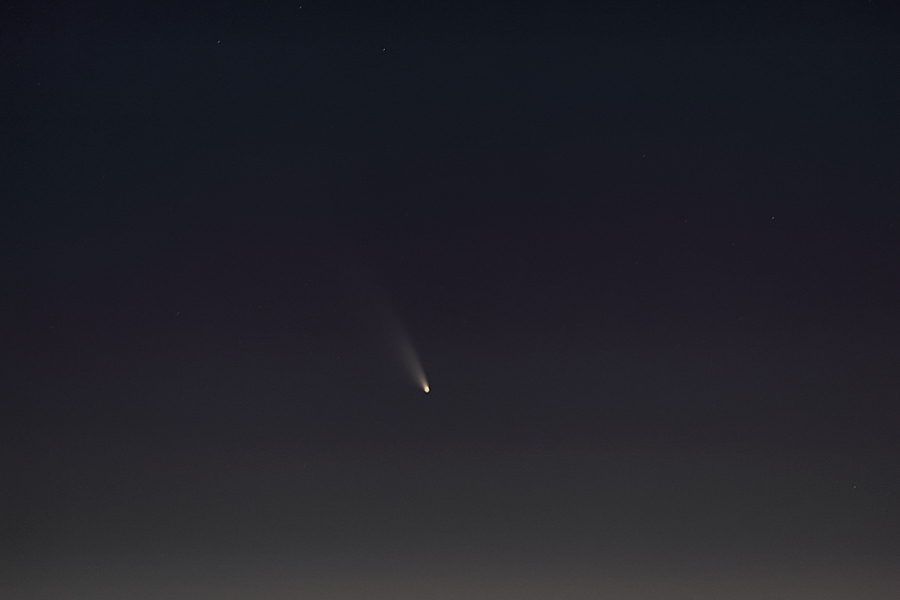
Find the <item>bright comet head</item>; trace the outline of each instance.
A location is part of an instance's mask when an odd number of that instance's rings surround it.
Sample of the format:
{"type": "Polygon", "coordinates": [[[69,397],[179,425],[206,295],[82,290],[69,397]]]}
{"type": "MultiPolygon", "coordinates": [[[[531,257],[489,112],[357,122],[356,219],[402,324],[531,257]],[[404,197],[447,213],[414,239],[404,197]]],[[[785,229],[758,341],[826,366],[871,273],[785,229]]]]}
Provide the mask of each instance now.
{"type": "Polygon", "coordinates": [[[423,389],[425,393],[429,393],[430,389],[429,385],[427,383],[423,383],[423,389]]]}

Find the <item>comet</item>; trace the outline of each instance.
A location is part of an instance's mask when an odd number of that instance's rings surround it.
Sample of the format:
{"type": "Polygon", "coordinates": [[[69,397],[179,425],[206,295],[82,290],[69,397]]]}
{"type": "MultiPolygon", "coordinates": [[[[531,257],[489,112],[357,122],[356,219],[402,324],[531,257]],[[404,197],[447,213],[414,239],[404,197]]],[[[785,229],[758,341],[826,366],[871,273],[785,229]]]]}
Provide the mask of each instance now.
{"type": "Polygon", "coordinates": [[[371,294],[372,303],[381,325],[389,340],[390,352],[398,361],[400,366],[411,383],[427,394],[431,392],[431,388],[418,354],[405,326],[397,313],[392,307],[392,303],[386,292],[374,283],[366,287],[367,293],[371,294]]]}
{"type": "Polygon", "coordinates": [[[371,319],[377,329],[379,340],[384,340],[384,345],[379,341],[379,352],[383,352],[390,360],[392,369],[401,368],[408,384],[428,394],[431,388],[415,347],[387,292],[372,274],[378,270],[372,265],[367,265],[361,256],[354,256],[353,244],[339,236],[340,244],[334,244],[334,236],[329,235],[323,243],[325,248],[330,249],[336,264],[341,267],[340,272],[347,276],[347,289],[353,292],[354,306],[359,312],[361,324],[368,326],[371,319]]]}
{"type": "Polygon", "coordinates": [[[399,343],[400,355],[403,366],[407,373],[421,388],[426,393],[430,393],[430,386],[417,353],[409,337],[402,328],[397,327],[396,332],[397,338],[399,343]]]}

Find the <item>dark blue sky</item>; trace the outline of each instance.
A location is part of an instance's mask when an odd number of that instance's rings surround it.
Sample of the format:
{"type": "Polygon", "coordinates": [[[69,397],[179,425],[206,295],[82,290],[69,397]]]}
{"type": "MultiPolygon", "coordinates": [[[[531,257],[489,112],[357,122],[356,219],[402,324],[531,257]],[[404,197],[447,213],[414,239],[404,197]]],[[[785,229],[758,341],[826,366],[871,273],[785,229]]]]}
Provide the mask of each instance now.
{"type": "Polygon", "coordinates": [[[875,336],[873,353],[896,333],[900,258],[897,234],[898,151],[896,10],[882,5],[751,3],[746,6],[626,4],[598,8],[400,3],[376,7],[315,3],[305,4],[28,4],[10,7],[3,34],[3,263],[8,357],[15,371],[46,368],[45,353],[89,362],[94,351],[130,356],[146,338],[170,329],[198,344],[235,345],[249,336],[300,341],[313,355],[318,344],[363,348],[378,304],[389,300],[421,344],[449,350],[453,331],[469,331],[472,344],[550,337],[575,356],[616,336],[668,334],[681,329],[718,336],[795,335],[875,336]],[[89,350],[84,336],[101,336],[89,350]]]}

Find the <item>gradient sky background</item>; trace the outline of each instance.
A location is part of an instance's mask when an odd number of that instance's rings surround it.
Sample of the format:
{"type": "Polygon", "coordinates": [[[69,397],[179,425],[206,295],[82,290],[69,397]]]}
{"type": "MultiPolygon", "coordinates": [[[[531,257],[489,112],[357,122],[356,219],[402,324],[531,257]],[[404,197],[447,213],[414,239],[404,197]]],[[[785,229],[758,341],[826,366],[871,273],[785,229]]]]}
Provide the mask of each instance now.
{"type": "Polygon", "coordinates": [[[606,3],[348,3],[299,0],[293,3],[25,2],[0,8],[0,597],[569,598],[896,598],[900,592],[900,129],[900,9],[890,2],[606,3]],[[433,390],[426,396],[403,368],[398,338],[412,339],[433,390]]]}

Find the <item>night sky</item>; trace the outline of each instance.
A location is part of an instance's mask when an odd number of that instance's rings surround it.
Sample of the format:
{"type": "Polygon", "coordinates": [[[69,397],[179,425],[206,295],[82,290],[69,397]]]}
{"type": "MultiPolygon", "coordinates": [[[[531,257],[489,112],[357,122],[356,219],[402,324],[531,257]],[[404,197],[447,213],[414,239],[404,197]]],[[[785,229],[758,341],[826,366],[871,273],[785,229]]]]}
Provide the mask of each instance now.
{"type": "Polygon", "coordinates": [[[894,2],[351,3],[297,2],[16,2],[0,5],[0,598],[809,598],[896,598],[900,596],[900,8],[894,2]]]}

